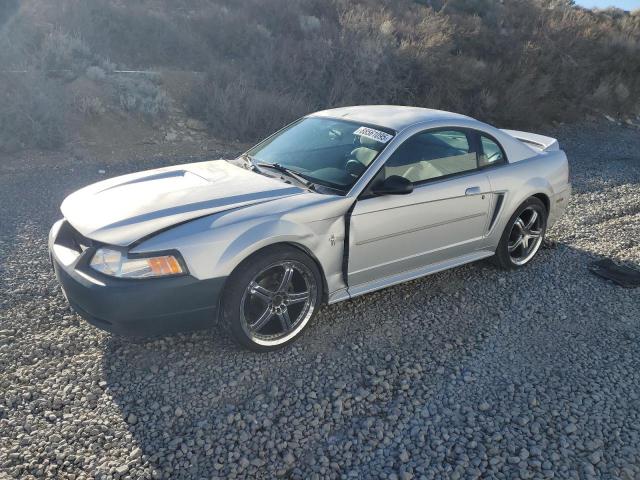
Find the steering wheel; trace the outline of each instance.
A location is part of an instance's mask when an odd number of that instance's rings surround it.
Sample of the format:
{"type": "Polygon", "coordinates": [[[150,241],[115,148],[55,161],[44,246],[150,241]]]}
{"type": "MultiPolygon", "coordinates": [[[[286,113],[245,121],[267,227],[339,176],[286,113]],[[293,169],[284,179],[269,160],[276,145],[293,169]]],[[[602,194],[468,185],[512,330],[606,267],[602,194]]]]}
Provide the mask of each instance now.
{"type": "Polygon", "coordinates": [[[367,167],[362,163],[358,160],[354,158],[350,158],[345,165],[345,171],[354,177],[358,177],[363,174],[367,167]]]}

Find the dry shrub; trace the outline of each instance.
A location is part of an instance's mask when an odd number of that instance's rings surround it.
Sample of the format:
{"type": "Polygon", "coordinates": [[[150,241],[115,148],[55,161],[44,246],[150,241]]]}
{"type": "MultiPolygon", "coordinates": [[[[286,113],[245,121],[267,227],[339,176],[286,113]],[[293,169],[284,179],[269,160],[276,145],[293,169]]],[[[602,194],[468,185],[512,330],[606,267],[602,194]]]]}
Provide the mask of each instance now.
{"type": "Polygon", "coordinates": [[[120,107],[125,111],[141,114],[149,120],[167,113],[169,101],[165,92],[159,85],[160,79],[154,76],[141,75],[139,76],[116,76],[109,78],[116,88],[120,107]]]}
{"type": "Polygon", "coordinates": [[[40,8],[51,8],[46,14],[55,25],[63,25],[66,30],[79,34],[92,51],[104,58],[113,59],[120,64],[135,68],[145,68],[157,65],[168,67],[199,69],[208,57],[205,46],[192,32],[192,27],[183,15],[172,15],[173,10],[179,2],[175,0],[169,0],[159,9],[150,8],[147,2],[119,2],[111,0],[57,0],[54,7],[44,5],[40,8]]]}
{"type": "Polygon", "coordinates": [[[11,152],[24,148],[56,148],[63,144],[64,138],[64,90],[59,82],[46,76],[41,70],[33,71],[27,74],[21,73],[22,69],[30,69],[37,61],[43,36],[32,24],[17,15],[18,6],[9,2],[4,13],[0,27],[0,63],[4,71],[0,73],[0,151],[11,152]]]}
{"type": "MultiPolygon", "coordinates": [[[[624,116],[640,112],[640,12],[627,13],[614,9],[595,11],[578,8],[569,0],[242,0],[146,0],[142,3],[107,0],[61,0],[40,3],[38,12],[57,28],[43,37],[28,24],[12,30],[19,46],[0,50],[0,59],[36,58],[30,65],[65,66],[76,75],[86,75],[106,89],[113,88],[118,108],[151,116],[163,113],[168,102],[159,85],[138,79],[116,80],[107,58],[126,68],[145,69],[155,66],[208,72],[205,79],[185,97],[189,113],[208,122],[214,134],[252,141],[309,111],[341,105],[373,103],[409,104],[458,111],[501,125],[533,129],[553,120],[571,120],[593,111],[624,116]]],[[[89,112],[101,110],[87,100],[84,107],[89,112]]]]}
{"type": "Polygon", "coordinates": [[[335,4],[317,1],[309,1],[296,4],[275,0],[266,4],[259,2],[244,4],[234,9],[225,7],[209,18],[203,19],[212,50],[218,61],[211,69],[203,86],[193,92],[190,113],[207,121],[216,133],[246,140],[257,138],[312,110],[340,105],[363,103],[413,103],[424,89],[431,89],[437,82],[430,74],[429,66],[418,58],[440,58],[448,48],[446,20],[410,3],[405,17],[411,19],[419,10],[424,14],[409,28],[385,9],[372,10],[365,5],[335,4]],[[322,28],[309,28],[309,18],[319,19],[322,28]]]}
{"type": "Polygon", "coordinates": [[[114,65],[105,58],[95,53],[78,33],[71,33],[59,25],[52,28],[43,28],[17,8],[4,18],[4,24],[0,25],[0,63],[5,71],[0,76],[0,96],[2,100],[0,111],[0,150],[11,151],[22,148],[57,148],[64,143],[64,122],[66,110],[73,109],[89,117],[98,116],[115,107],[151,119],[165,113],[168,108],[168,99],[157,79],[145,77],[137,78],[121,78],[113,73],[114,65]],[[70,95],[72,101],[66,102],[65,84],[87,78],[96,85],[97,93],[88,95],[80,93],[70,95]]]}
{"type": "Polygon", "coordinates": [[[88,117],[96,117],[102,115],[106,113],[107,109],[103,101],[100,97],[88,96],[76,96],[74,99],[74,104],[78,112],[88,117]]]}
{"type": "Polygon", "coordinates": [[[74,78],[85,71],[92,63],[93,57],[89,48],[79,36],[66,33],[57,29],[47,34],[41,47],[40,54],[41,58],[39,66],[48,72],[54,74],[70,74],[74,78]]]}
{"type": "Polygon", "coordinates": [[[10,152],[24,148],[36,147],[44,149],[50,149],[60,147],[64,140],[64,119],[63,90],[61,85],[56,81],[45,78],[39,71],[26,75],[0,74],[0,102],[2,106],[0,110],[0,151],[6,151],[10,152]]]}
{"type": "Polygon", "coordinates": [[[204,120],[217,134],[228,136],[234,139],[259,138],[294,119],[303,115],[313,108],[301,97],[284,91],[280,92],[266,91],[244,80],[242,73],[223,68],[218,70],[213,69],[199,85],[194,88],[188,98],[187,111],[193,116],[204,120]]]}
{"type": "Polygon", "coordinates": [[[250,1],[218,5],[197,21],[215,59],[205,86],[193,92],[192,104],[202,106],[191,111],[207,121],[218,133],[252,140],[296,117],[300,110],[352,104],[377,103],[411,104],[458,111],[504,125],[535,128],[551,120],[571,120],[592,109],[622,115],[638,111],[640,52],[640,18],[614,9],[600,12],[579,9],[566,0],[449,0],[422,2],[375,0],[314,2],[250,1]],[[232,84],[221,78],[220,71],[233,71],[238,82],[232,84]]]}

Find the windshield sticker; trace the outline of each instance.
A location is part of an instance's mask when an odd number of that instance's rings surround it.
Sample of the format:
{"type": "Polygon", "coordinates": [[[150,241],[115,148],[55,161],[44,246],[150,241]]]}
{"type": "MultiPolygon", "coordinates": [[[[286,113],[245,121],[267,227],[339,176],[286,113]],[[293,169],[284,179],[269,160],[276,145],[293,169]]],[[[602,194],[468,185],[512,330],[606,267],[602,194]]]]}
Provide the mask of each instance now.
{"type": "Polygon", "coordinates": [[[369,138],[378,142],[383,143],[387,143],[394,136],[387,133],[374,129],[366,127],[359,127],[353,134],[369,138]]]}

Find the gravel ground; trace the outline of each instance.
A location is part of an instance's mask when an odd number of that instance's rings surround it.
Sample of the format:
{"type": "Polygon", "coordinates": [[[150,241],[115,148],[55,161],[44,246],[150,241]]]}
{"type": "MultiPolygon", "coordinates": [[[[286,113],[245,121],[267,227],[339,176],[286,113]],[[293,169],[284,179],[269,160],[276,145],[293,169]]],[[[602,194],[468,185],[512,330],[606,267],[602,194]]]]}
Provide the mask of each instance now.
{"type": "Polygon", "coordinates": [[[0,168],[0,394],[0,478],[300,478],[640,478],[640,289],[623,289],[588,273],[587,264],[601,255],[640,264],[640,133],[636,130],[610,124],[590,124],[553,130],[570,157],[575,192],[566,216],[549,235],[555,246],[546,249],[523,271],[505,273],[483,261],[325,308],[294,346],[274,353],[256,354],[240,350],[215,331],[138,342],[111,336],[91,327],[70,311],[62,297],[47,259],[46,236],[62,198],[73,189],[106,176],[182,160],[174,157],[106,164],[98,159],[55,156],[47,161],[17,161],[0,168]]]}

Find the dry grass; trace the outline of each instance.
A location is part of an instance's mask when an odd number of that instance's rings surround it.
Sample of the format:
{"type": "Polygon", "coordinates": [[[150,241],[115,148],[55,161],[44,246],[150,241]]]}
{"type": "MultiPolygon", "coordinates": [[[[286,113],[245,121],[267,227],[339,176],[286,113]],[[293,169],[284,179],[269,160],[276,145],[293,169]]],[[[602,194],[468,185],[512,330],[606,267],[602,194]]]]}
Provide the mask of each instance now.
{"type": "Polygon", "coordinates": [[[597,12],[580,9],[562,1],[524,0],[453,0],[431,3],[433,8],[416,2],[375,0],[319,2],[309,0],[284,7],[284,2],[273,0],[267,4],[248,2],[226,6],[225,11],[199,21],[217,36],[210,44],[213,62],[205,89],[194,94],[202,110],[194,110],[218,131],[246,139],[255,139],[308,110],[346,104],[379,103],[411,104],[457,111],[506,126],[534,129],[549,121],[573,120],[587,112],[600,111],[616,115],[640,114],[640,14],[629,15],[617,10],[597,12]]]}
{"type": "Polygon", "coordinates": [[[0,101],[2,105],[0,109],[0,151],[12,152],[29,147],[37,147],[43,149],[55,149],[64,143],[63,89],[59,82],[47,79],[39,71],[26,75],[0,74],[0,101]]]}
{"type": "MultiPolygon", "coordinates": [[[[591,11],[577,8],[567,0],[321,0],[146,0],[134,3],[111,0],[58,0],[46,3],[28,0],[1,31],[11,39],[11,48],[0,50],[0,58],[9,56],[37,68],[47,67],[66,68],[70,77],[84,75],[116,91],[115,104],[151,117],[166,108],[166,99],[156,84],[109,80],[114,63],[126,68],[188,69],[209,72],[185,96],[185,107],[191,115],[206,120],[216,135],[251,141],[311,110],[349,104],[378,103],[410,104],[458,111],[507,127],[534,128],[551,121],[571,120],[593,111],[619,116],[640,114],[640,12],[626,13],[619,10],[591,11]],[[44,33],[34,26],[45,19],[54,28],[44,33]],[[98,68],[107,73],[102,79],[98,68]]],[[[88,99],[78,107],[94,115],[104,108],[88,99]]]]}

